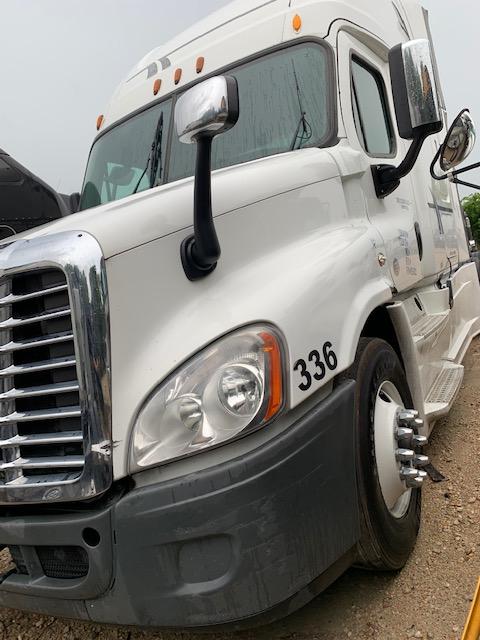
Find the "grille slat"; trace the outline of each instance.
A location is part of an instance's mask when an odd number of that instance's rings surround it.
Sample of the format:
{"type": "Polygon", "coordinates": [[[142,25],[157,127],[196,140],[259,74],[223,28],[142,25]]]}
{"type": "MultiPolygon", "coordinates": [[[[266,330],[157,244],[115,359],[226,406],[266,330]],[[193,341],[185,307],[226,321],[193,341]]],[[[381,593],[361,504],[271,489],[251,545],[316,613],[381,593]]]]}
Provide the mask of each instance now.
{"type": "Polygon", "coordinates": [[[23,341],[11,342],[0,346],[0,353],[12,353],[14,352],[32,348],[48,346],[56,344],[59,344],[73,340],[73,335],[70,331],[62,334],[55,334],[23,341]]]}
{"type": "Polygon", "coordinates": [[[70,393],[79,391],[79,386],[77,382],[67,382],[62,383],[33,387],[20,388],[18,389],[14,388],[4,393],[0,393],[0,402],[15,399],[28,398],[70,393]]]}
{"type": "Polygon", "coordinates": [[[21,295],[10,294],[0,299],[0,306],[12,304],[17,302],[21,302],[44,296],[49,295],[60,293],[68,290],[67,284],[62,285],[48,289],[44,289],[21,295]]]}
{"type": "Polygon", "coordinates": [[[6,440],[0,440],[0,448],[24,446],[50,445],[55,444],[71,444],[83,442],[83,433],[80,431],[74,431],[70,432],[51,433],[39,434],[33,434],[26,436],[16,435],[6,440]]]}
{"type": "Polygon", "coordinates": [[[0,323],[0,330],[7,329],[11,329],[17,327],[35,323],[38,323],[65,317],[71,315],[71,309],[62,308],[64,309],[59,309],[34,316],[28,316],[20,318],[11,317],[0,323]]]}
{"type": "Polygon", "coordinates": [[[6,462],[0,463],[0,471],[15,469],[25,469],[29,470],[40,469],[44,470],[72,468],[80,468],[84,466],[84,460],[83,456],[70,456],[63,458],[55,456],[50,457],[26,458],[18,458],[11,462],[6,462]]]}
{"type": "Polygon", "coordinates": [[[51,420],[65,418],[80,417],[81,413],[80,406],[70,407],[46,410],[42,411],[38,410],[22,412],[16,412],[0,418],[0,425],[16,423],[32,422],[34,421],[51,420]]]}
{"type": "Polygon", "coordinates": [[[0,377],[39,372],[62,368],[76,366],[76,359],[73,357],[65,357],[63,358],[55,358],[50,360],[16,365],[10,365],[9,367],[0,370],[0,377]]]}
{"type": "Polygon", "coordinates": [[[41,271],[24,272],[3,279],[0,294],[0,360],[0,485],[12,486],[36,484],[54,484],[76,481],[80,476],[85,463],[80,390],[77,375],[75,347],[68,288],[64,273],[58,269],[46,269],[41,271]]]}

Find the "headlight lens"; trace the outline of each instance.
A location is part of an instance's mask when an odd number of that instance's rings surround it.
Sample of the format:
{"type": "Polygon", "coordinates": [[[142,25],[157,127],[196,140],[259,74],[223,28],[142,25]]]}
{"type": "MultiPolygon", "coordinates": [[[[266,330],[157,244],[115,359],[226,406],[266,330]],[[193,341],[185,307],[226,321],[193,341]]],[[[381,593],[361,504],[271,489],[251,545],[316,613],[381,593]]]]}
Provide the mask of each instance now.
{"type": "Polygon", "coordinates": [[[247,431],[264,425],[280,412],[284,405],[283,350],[279,336],[271,328],[259,325],[238,331],[216,342],[188,362],[154,392],[139,414],[134,429],[131,454],[132,472],[191,454],[232,439],[247,431]]]}

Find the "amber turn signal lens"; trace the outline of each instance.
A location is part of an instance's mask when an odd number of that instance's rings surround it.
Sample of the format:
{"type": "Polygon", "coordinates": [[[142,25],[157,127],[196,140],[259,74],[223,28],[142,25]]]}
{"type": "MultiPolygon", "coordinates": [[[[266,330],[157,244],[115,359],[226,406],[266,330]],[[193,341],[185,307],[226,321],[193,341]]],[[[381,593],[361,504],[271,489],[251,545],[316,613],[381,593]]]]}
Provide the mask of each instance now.
{"type": "Polygon", "coordinates": [[[156,79],[154,82],[153,87],[153,93],[155,96],[159,93],[161,86],[162,82],[160,79],[156,79]]]}
{"type": "Polygon", "coordinates": [[[300,16],[301,15],[296,14],[293,19],[293,22],[292,22],[294,30],[298,33],[301,29],[302,25],[302,20],[300,16]]]}
{"type": "Polygon", "coordinates": [[[174,75],[174,79],[175,85],[178,85],[181,79],[182,75],[182,70],[181,68],[177,68],[174,75]]]}
{"type": "Polygon", "coordinates": [[[197,74],[200,74],[203,70],[205,62],[205,58],[202,56],[198,58],[196,62],[196,70],[197,74]]]}
{"type": "Polygon", "coordinates": [[[101,127],[104,121],[104,117],[103,115],[99,115],[97,119],[96,124],[97,131],[100,130],[101,127]]]}
{"type": "Polygon", "coordinates": [[[264,332],[260,335],[264,342],[263,350],[269,361],[270,383],[270,396],[266,413],[264,417],[264,421],[270,420],[281,409],[283,402],[283,385],[282,362],[280,348],[277,340],[270,333],[264,332]]]}

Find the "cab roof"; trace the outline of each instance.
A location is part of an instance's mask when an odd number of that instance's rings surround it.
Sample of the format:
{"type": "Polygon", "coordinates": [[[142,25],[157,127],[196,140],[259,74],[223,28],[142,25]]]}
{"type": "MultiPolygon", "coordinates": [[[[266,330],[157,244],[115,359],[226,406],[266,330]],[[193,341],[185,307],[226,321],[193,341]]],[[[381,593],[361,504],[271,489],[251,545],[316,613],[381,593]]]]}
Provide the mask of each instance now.
{"type": "Polygon", "coordinates": [[[308,35],[326,38],[330,26],[336,19],[344,19],[362,26],[391,46],[405,39],[405,25],[412,37],[424,37],[413,33],[417,31],[412,25],[422,12],[417,0],[376,0],[373,12],[371,0],[234,0],[169,41],[148,53],[128,74],[112,96],[101,125],[101,130],[198,79],[224,67],[289,40],[308,35]],[[304,18],[304,28],[296,33],[291,22],[297,12],[304,18]],[[197,61],[200,57],[205,59],[201,71],[197,72],[197,61]],[[161,82],[159,90],[154,94],[154,81],[161,82]]]}

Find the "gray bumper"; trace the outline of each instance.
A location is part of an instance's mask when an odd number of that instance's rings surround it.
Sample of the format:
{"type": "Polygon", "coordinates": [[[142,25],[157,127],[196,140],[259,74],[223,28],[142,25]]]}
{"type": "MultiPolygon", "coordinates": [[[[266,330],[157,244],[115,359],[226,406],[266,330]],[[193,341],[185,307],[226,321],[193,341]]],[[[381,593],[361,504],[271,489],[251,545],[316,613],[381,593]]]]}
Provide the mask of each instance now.
{"type": "Polygon", "coordinates": [[[122,624],[162,627],[195,627],[252,622],[276,618],[305,603],[345,568],[349,555],[359,536],[354,457],[353,383],[347,382],[334,391],[332,395],[276,438],[245,455],[206,470],[147,487],[135,489],[101,510],[59,515],[0,518],[0,544],[18,546],[27,567],[26,575],[10,574],[0,584],[0,605],[56,615],[122,624]],[[46,577],[36,551],[40,545],[83,548],[88,559],[88,573],[85,577],[70,578],[46,577]],[[92,540],[82,533],[93,529],[100,535],[92,540]]]}

